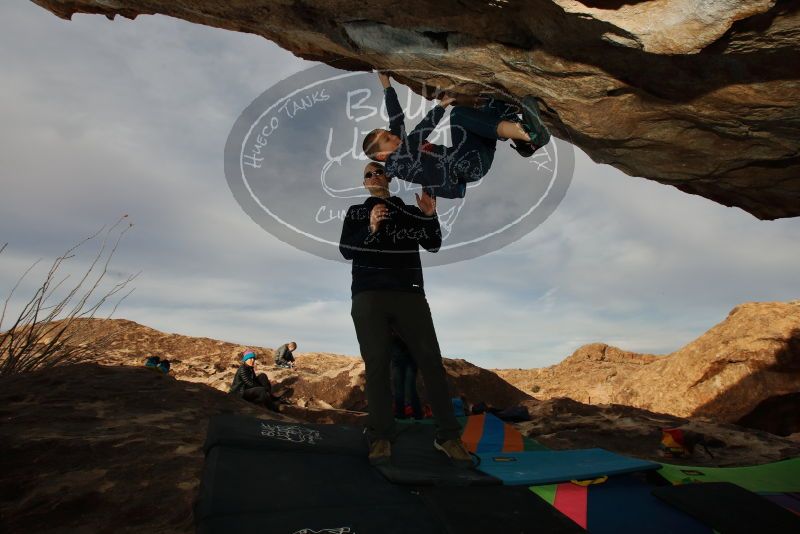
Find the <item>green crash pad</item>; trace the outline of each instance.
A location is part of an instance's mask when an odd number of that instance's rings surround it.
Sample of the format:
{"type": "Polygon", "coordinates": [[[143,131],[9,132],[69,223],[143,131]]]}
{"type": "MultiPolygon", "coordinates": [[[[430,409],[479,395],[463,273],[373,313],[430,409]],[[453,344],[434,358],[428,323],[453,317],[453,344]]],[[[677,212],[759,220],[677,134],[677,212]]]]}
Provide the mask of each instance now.
{"type": "Polygon", "coordinates": [[[724,468],[683,466],[663,464],[658,474],[673,484],[682,484],[700,482],[730,482],[750,491],[755,492],[785,493],[800,492],[800,458],[786,460],[756,466],[740,467],[728,467],[724,468]]]}

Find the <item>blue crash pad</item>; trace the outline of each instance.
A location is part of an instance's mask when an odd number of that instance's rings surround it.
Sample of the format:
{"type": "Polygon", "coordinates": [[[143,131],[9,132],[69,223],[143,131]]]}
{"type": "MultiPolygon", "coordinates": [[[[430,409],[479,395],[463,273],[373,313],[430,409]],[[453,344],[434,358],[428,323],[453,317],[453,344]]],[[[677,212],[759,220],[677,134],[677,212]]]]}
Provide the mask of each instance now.
{"type": "Polygon", "coordinates": [[[531,451],[512,453],[477,453],[480,459],[479,470],[502,480],[505,485],[536,485],[575,480],[593,479],[601,476],[660,469],[661,465],[657,463],[626,457],[598,448],[590,449],[551,451],[531,451]]]}

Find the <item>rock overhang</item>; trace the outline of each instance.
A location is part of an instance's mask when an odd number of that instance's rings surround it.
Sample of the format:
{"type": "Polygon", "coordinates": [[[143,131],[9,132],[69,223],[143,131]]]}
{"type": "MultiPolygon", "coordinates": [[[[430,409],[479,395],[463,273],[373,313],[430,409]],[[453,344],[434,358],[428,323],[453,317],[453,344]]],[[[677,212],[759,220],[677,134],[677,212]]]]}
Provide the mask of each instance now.
{"type": "Polygon", "coordinates": [[[452,83],[467,93],[489,85],[518,97],[531,93],[538,98],[543,117],[555,135],[580,147],[596,162],[609,164],[628,174],[660,182],[728,206],[736,206],[762,219],[800,216],[800,67],[800,0],[718,0],[700,3],[678,0],[596,2],[592,0],[561,0],[462,2],[444,0],[432,10],[429,3],[417,0],[404,4],[375,0],[366,3],[347,0],[317,0],[302,2],[273,2],[264,0],[169,2],[162,0],[32,0],[64,19],[78,12],[133,18],[140,14],[162,14],[201,24],[261,35],[303,58],[320,61],[345,70],[377,69],[402,72],[400,80],[419,92],[422,86],[452,83]]]}

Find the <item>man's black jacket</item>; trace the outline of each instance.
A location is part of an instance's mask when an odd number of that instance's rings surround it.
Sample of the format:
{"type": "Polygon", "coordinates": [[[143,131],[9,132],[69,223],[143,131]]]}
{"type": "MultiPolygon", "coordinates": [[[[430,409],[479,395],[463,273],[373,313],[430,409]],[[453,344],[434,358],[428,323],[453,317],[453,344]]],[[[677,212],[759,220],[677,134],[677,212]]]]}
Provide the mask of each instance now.
{"type": "Polygon", "coordinates": [[[437,216],[425,216],[418,207],[406,205],[399,197],[380,198],[372,196],[362,204],[351,206],[345,217],[340,243],[340,252],[347,259],[352,261],[352,295],[368,290],[393,290],[425,293],[419,251],[420,245],[430,252],[437,252],[442,242],[440,226],[437,216]],[[369,228],[370,211],[378,203],[385,203],[389,210],[389,219],[382,222],[377,233],[371,234],[369,228]]]}
{"type": "Polygon", "coordinates": [[[262,384],[258,382],[254,368],[246,363],[242,363],[235,375],[229,393],[242,395],[245,389],[257,387],[262,387],[262,384]]]}

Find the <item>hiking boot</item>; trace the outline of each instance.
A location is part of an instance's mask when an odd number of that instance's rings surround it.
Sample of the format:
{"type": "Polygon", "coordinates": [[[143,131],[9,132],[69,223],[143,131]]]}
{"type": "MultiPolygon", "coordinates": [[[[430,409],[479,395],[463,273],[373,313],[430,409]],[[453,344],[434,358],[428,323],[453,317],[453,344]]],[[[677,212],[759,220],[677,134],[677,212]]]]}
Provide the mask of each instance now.
{"type": "Polygon", "coordinates": [[[391,444],[389,440],[383,439],[377,439],[370,444],[368,459],[371,465],[381,465],[389,463],[391,459],[391,444]]]}
{"type": "Polygon", "coordinates": [[[438,438],[434,442],[434,448],[442,452],[455,463],[460,466],[471,467],[473,464],[471,455],[460,439],[456,438],[441,442],[438,438]]]}
{"type": "Polygon", "coordinates": [[[550,141],[550,134],[543,123],[539,114],[537,100],[531,95],[524,97],[522,102],[523,106],[523,127],[529,135],[531,139],[531,143],[539,147],[545,146],[550,141]]]}

